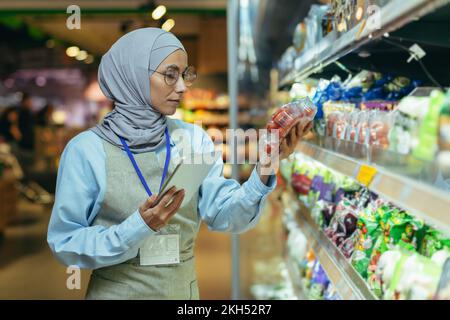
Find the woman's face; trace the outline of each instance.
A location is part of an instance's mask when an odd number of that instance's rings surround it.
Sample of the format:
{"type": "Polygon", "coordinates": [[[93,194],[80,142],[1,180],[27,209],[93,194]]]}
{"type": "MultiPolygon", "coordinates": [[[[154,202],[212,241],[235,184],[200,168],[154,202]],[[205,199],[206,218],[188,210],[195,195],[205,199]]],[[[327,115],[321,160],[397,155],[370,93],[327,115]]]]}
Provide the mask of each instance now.
{"type": "Polygon", "coordinates": [[[182,74],[187,67],[187,55],[183,50],[179,49],[170,54],[159,66],[150,78],[150,89],[152,106],[161,113],[165,115],[172,115],[175,113],[178,106],[183,97],[183,95],[186,90],[186,86],[183,79],[182,74]],[[167,70],[172,68],[177,68],[179,71],[179,77],[175,84],[171,86],[167,85],[164,74],[165,74],[167,70]]]}

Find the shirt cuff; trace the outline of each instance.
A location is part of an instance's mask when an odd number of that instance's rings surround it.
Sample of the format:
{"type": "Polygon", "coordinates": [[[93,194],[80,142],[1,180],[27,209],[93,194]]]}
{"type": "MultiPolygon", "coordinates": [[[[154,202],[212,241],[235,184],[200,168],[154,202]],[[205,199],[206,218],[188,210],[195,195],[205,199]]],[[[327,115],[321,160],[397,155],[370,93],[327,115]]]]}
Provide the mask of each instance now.
{"type": "Polygon", "coordinates": [[[146,224],[138,210],[137,210],[123,222],[123,233],[125,237],[127,244],[131,247],[143,240],[144,238],[157,233],[153,230],[146,224]]]}
{"type": "Polygon", "coordinates": [[[275,173],[271,175],[268,180],[268,185],[264,184],[261,180],[257,172],[255,167],[252,172],[250,177],[247,182],[246,186],[252,197],[254,199],[259,201],[262,197],[273,191],[276,187],[276,183],[277,181],[275,173]]]}

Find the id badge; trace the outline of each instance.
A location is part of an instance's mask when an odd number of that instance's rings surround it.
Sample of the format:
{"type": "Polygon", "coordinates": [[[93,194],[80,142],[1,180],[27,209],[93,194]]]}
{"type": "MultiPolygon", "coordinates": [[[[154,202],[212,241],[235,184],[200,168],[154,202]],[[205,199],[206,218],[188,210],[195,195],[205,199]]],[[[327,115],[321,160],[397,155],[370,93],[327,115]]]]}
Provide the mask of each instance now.
{"type": "Polygon", "coordinates": [[[157,234],[149,236],[139,250],[140,252],[140,266],[161,265],[171,265],[180,263],[179,244],[180,239],[179,234],[180,225],[175,224],[168,225],[159,230],[157,234]]]}

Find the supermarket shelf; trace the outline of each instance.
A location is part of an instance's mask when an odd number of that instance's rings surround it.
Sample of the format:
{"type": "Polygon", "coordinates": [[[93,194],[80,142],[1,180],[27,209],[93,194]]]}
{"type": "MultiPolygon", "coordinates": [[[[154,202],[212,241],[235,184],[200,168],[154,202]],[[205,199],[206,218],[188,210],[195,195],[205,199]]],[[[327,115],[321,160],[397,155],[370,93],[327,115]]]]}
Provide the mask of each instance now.
{"type": "MultiPolygon", "coordinates": [[[[186,110],[193,111],[198,110],[217,111],[228,111],[230,107],[228,106],[230,105],[220,105],[216,106],[212,105],[211,106],[205,105],[207,106],[185,106],[184,109],[186,110]]],[[[250,105],[239,105],[238,108],[238,110],[242,111],[250,109],[250,105]]]]}
{"type": "MultiPolygon", "coordinates": [[[[371,291],[364,280],[345,257],[312,219],[307,208],[298,200],[294,200],[295,205],[297,214],[293,215],[298,225],[307,238],[308,244],[312,249],[328,277],[333,284],[342,299],[347,300],[376,300],[377,298],[371,291]]],[[[294,192],[290,191],[290,198],[295,198],[294,192]]]]}
{"type": "Polygon", "coordinates": [[[323,148],[316,144],[311,142],[300,142],[296,150],[322,163],[326,166],[348,176],[352,177],[383,197],[415,215],[423,219],[429,224],[445,232],[450,232],[450,195],[449,193],[415,179],[398,174],[397,171],[390,170],[384,166],[379,166],[371,162],[364,159],[356,159],[352,157],[323,148]],[[374,176],[366,183],[362,183],[361,174],[368,169],[374,176]]]}
{"type": "Polygon", "coordinates": [[[353,28],[345,33],[340,35],[335,31],[331,32],[312,48],[305,52],[295,60],[294,70],[281,79],[279,86],[282,87],[291,84],[296,81],[300,81],[315,73],[349,53],[369,42],[381,37],[386,33],[390,33],[415,20],[449,3],[449,0],[393,0],[381,8],[380,13],[380,21],[381,28],[375,30],[369,26],[375,25],[369,19],[363,20],[353,28]]]}
{"type": "Polygon", "coordinates": [[[295,295],[298,300],[307,300],[305,296],[304,291],[302,287],[300,276],[298,272],[298,268],[296,267],[295,263],[290,257],[286,257],[285,259],[285,263],[288,271],[289,278],[291,282],[294,292],[295,295]]]}

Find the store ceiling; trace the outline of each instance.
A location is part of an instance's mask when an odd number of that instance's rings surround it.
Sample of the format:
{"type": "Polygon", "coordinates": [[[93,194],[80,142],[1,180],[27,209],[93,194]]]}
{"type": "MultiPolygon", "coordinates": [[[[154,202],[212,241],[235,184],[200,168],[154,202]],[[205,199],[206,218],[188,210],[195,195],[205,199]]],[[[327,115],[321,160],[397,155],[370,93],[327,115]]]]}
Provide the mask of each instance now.
{"type": "MultiPolygon", "coordinates": [[[[22,20],[28,25],[36,28],[52,37],[70,44],[77,45],[93,54],[100,55],[107,51],[114,41],[126,32],[140,27],[153,26],[157,27],[159,23],[152,20],[150,16],[150,10],[144,6],[150,3],[146,0],[116,0],[92,1],[88,0],[68,1],[63,0],[53,1],[39,1],[18,0],[6,2],[0,2],[0,18],[11,17],[22,20]],[[81,10],[81,29],[75,29],[71,30],[66,27],[66,21],[70,14],[66,12],[67,6],[77,4],[81,10]]],[[[172,31],[180,37],[192,37],[198,35],[200,31],[200,20],[203,15],[225,15],[226,9],[226,0],[168,0],[166,1],[154,1],[155,5],[164,4],[168,10],[166,15],[174,19],[176,23],[172,31]]]]}

